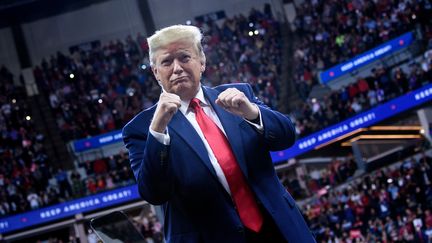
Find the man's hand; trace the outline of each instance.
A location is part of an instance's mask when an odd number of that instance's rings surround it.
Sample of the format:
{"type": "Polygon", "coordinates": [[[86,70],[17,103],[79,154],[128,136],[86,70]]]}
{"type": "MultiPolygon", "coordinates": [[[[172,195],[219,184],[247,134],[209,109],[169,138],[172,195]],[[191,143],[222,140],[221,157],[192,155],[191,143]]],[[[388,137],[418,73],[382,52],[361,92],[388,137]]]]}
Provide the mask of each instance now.
{"type": "Polygon", "coordinates": [[[159,98],[158,104],[151,123],[150,127],[154,132],[164,133],[168,124],[181,105],[180,101],[180,97],[177,95],[172,93],[162,92],[159,98]]]}
{"type": "Polygon", "coordinates": [[[234,114],[242,117],[246,119],[251,121],[257,119],[259,115],[259,109],[255,104],[251,103],[244,93],[235,88],[229,88],[219,94],[216,100],[216,104],[220,106],[226,110],[234,114]]]}

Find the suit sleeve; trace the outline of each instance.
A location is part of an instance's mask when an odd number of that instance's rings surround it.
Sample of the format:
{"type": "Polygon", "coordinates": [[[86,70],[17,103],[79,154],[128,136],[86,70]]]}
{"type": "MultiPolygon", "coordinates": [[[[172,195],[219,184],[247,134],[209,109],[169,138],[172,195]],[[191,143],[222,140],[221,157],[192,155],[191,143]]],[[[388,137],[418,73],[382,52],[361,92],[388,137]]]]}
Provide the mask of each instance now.
{"type": "Polygon", "coordinates": [[[163,204],[169,199],[172,189],[172,177],[169,172],[169,157],[168,155],[169,145],[165,145],[159,142],[146,130],[147,133],[140,132],[129,124],[123,129],[123,137],[125,145],[129,152],[129,158],[132,170],[136,179],[139,191],[142,198],[152,204],[163,204]]]}
{"type": "Polygon", "coordinates": [[[277,111],[272,110],[268,107],[260,100],[254,95],[252,87],[247,83],[245,92],[246,96],[250,99],[250,101],[258,105],[259,110],[260,108],[262,122],[264,127],[263,134],[264,141],[270,151],[280,151],[292,146],[296,140],[295,129],[294,125],[288,117],[277,111]]]}

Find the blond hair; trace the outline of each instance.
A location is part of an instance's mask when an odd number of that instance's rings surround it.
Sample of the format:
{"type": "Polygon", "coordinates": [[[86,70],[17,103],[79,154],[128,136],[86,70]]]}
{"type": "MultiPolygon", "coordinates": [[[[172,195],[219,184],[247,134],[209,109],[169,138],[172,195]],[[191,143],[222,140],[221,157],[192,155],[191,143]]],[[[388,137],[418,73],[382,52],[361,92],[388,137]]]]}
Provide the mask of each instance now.
{"type": "Polygon", "coordinates": [[[205,56],[201,42],[203,35],[197,27],[189,25],[171,25],[173,26],[166,27],[157,31],[151,36],[147,38],[147,40],[149,47],[149,54],[150,64],[152,67],[155,63],[155,58],[154,54],[161,48],[175,42],[184,41],[192,43],[203,63],[205,63],[205,56]]]}

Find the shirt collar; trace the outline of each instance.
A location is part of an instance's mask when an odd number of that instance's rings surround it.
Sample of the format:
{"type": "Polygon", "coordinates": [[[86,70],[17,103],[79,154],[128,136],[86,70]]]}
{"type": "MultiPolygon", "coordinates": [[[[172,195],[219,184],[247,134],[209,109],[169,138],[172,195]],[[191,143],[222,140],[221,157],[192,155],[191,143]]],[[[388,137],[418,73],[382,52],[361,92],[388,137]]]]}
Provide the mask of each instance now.
{"type": "MultiPolygon", "coordinates": [[[[205,98],[204,95],[201,85],[199,89],[199,90],[195,97],[195,98],[199,99],[201,104],[203,107],[208,106],[208,103],[205,98]]],[[[181,100],[181,105],[179,109],[183,114],[184,115],[185,115],[190,111],[189,106],[191,100],[181,100]]]]}

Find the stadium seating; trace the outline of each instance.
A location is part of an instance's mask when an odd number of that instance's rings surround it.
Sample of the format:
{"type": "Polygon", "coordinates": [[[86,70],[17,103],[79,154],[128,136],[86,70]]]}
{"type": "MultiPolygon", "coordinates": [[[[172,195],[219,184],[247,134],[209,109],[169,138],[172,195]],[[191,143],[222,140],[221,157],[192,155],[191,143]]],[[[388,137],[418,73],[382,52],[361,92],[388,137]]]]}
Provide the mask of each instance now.
{"type": "Polygon", "coordinates": [[[127,157],[124,153],[108,158],[86,163],[90,168],[82,176],[77,170],[65,171],[47,156],[43,143],[45,136],[34,129],[34,125],[25,92],[22,88],[14,84],[14,77],[6,67],[2,66],[0,70],[0,106],[1,110],[0,123],[0,167],[0,217],[23,212],[55,204],[64,201],[121,186],[133,184],[134,180],[129,167],[127,157]],[[101,162],[104,166],[100,166],[101,162]]]}
{"type": "Polygon", "coordinates": [[[349,239],[355,242],[428,242],[427,237],[432,236],[432,217],[431,213],[432,205],[432,189],[431,185],[432,179],[432,158],[424,153],[408,158],[397,164],[373,172],[346,184],[342,187],[337,189],[330,189],[325,195],[318,197],[303,205],[303,212],[316,236],[318,242],[332,242],[349,239]]]}
{"type": "MultiPolygon", "coordinates": [[[[293,57],[282,57],[281,25],[273,17],[253,9],[248,16],[239,15],[227,18],[219,25],[212,21],[195,23],[202,29],[205,36],[204,48],[207,55],[207,68],[202,83],[212,86],[226,83],[249,82],[259,97],[268,105],[276,108],[285,105],[278,103],[282,58],[293,58],[295,73],[293,78],[304,101],[301,107],[291,113],[297,126],[298,136],[303,137],[422,86],[432,81],[432,51],[426,51],[420,62],[412,62],[408,69],[378,66],[370,77],[362,77],[355,83],[326,95],[323,99],[307,99],[311,87],[317,83],[317,73],[369,49],[401,33],[418,29],[423,35],[428,47],[432,47],[432,30],[425,24],[424,7],[415,2],[386,4],[369,2],[364,5],[349,1],[325,1],[321,3],[307,1],[297,9],[296,32],[300,40],[293,57]]],[[[77,50],[69,54],[57,53],[35,66],[33,72],[37,84],[48,100],[63,138],[67,142],[119,129],[136,114],[157,102],[160,91],[149,67],[146,38],[139,33],[135,38],[130,36],[94,47],[89,51],[77,50]]],[[[46,154],[43,145],[44,135],[35,131],[23,90],[14,84],[14,77],[3,65],[0,69],[0,131],[2,135],[0,139],[0,218],[135,183],[125,153],[84,162],[69,171],[55,165],[46,154]]],[[[337,239],[361,239],[366,242],[398,239],[417,240],[432,231],[431,200],[432,163],[429,157],[404,161],[398,169],[379,170],[365,177],[364,181],[352,183],[342,191],[330,189],[329,193],[304,206],[304,212],[319,241],[333,241],[337,239]],[[418,230],[413,222],[421,218],[424,227],[418,230]]],[[[308,179],[308,188],[315,194],[325,188],[332,188],[351,180],[357,168],[351,157],[344,161],[333,161],[325,171],[308,179]]],[[[145,236],[156,239],[160,236],[160,225],[154,217],[137,223],[145,236]]],[[[285,186],[296,198],[305,196],[295,182],[282,177],[285,186]]]]}

